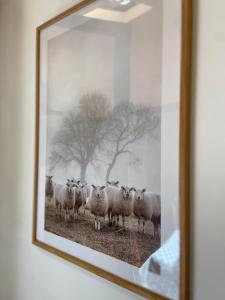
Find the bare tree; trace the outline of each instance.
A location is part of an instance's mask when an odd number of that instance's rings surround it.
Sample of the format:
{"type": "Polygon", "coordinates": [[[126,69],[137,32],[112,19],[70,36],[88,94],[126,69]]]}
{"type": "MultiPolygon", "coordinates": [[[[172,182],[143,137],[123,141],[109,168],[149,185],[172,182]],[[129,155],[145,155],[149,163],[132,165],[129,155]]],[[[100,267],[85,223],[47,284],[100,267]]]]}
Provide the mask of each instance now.
{"type": "Polygon", "coordinates": [[[111,159],[108,165],[106,176],[106,183],[110,178],[110,174],[119,157],[124,154],[128,154],[134,156],[136,155],[129,150],[129,146],[140,140],[147,134],[153,134],[158,126],[159,122],[159,117],[156,112],[152,107],[148,106],[135,105],[126,101],[115,106],[112,112],[111,117],[111,126],[109,126],[111,129],[107,137],[108,144],[107,155],[111,159]]]}
{"type": "Polygon", "coordinates": [[[109,129],[108,123],[110,112],[110,107],[105,97],[98,92],[85,95],[81,98],[78,107],[73,107],[66,117],[63,119],[62,126],[56,134],[53,140],[53,149],[50,158],[51,167],[54,168],[59,164],[70,164],[72,161],[79,165],[80,169],[80,180],[85,181],[86,172],[88,165],[98,159],[97,154],[101,151],[107,134],[109,129]]]}

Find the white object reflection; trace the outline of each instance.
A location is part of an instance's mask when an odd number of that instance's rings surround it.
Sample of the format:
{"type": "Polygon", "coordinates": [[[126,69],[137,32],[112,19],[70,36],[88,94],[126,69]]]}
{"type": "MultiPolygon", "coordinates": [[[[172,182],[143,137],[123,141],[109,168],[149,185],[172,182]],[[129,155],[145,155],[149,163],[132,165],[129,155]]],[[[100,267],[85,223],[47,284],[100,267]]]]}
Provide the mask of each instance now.
{"type": "Polygon", "coordinates": [[[128,23],[148,12],[153,8],[147,4],[141,3],[130,8],[126,11],[117,11],[106,9],[100,8],[96,8],[84,14],[85,17],[107,21],[117,22],[122,23],[128,23]]]}
{"type": "Polygon", "coordinates": [[[150,256],[140,269],[141,278],[146,286],[150,285],[149,284],[149,273],[153,272],[154,273],[159,275],[161,279],[159,284],[163,285],[163,289],[167,288],[167,293],[173,297],[173,299],[178,299],[178,294],[177,287],[179,283],[179,254],[180,250],[179,248],[180,238],[180,234],[179,230],[175,230],[166,242],[154,253],[150,256]]]}

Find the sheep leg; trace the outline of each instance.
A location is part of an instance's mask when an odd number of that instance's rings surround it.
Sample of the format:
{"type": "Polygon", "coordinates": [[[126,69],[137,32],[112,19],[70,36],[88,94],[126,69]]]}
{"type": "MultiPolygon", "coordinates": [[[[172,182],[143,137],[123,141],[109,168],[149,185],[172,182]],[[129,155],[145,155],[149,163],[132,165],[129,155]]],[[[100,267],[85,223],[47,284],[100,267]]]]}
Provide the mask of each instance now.
{"type": "Polygon", "coordinates": [[[69,222],[69,210],[70,209],[66,208],[66,221],[69,222]]]}
{"type": "Polygon", "coordinates": [[[140,222],[140,218],[138,218],[138,232],[140,232],[140,224],[141,226],[140,222]]]}
{"type": "Polygon", "coordinates": [[[152,223],[153,221],[154,230],[153,239],[156,240],[157,234],[157,223],[153,218],[152,223]]]}
{"type": "Polygon", "coordinates": [[[59,204],[59,215],[61,219],[61,214],[62,208],[61,204],[59,204]]]}
{"type": "Polygon", "coordinates": [[[125,229],[125,217],[126,216],[122,215],[122,221],[124,229],[125,229]]]}
{"type": "Polygon", "coordinates": [[[158,223],[158,236],[160,242],[161,234],[161,227],[158,223]]]}
{"type": "Polygon", "coordinates": [[[143,219],[143,231],[142,231],[144,235],[145,231],[145,221],[143,219]]]}
{"type": "Polygon", "coordinates": [[[98,228],[97,228],[100,232],[100,220],[98,220],[98,228]]]}
{"type": "Polygon", "coordinates": [[[69,209],[67,207],[66,212],[67,218],[67,222],[69,222],[69,209]]]}
{"type": "Polygon", "coordinates": [[[110,211],[109,214],[109,220],[111,226],[112,224],[113,216],[112,215],[112,211],[110,211]]]}
{"type": "Polygon", "coordinates": [[[156,240],[160,241],[158,240],[160,240],[159,235],[159,229],[158,224],[157,222],[155,228],[156,226],[156,240]]]}
{"type": "Polygon", "coordinates": [[[114,215],[112,215],[111,220],[112,220],[112,224],[114,224],[115,226],[116,220],[114,215]]]}
{"type": "Polygon", "coordinates": [[[65,208],[65,222],[67,222],[67,212],[65,208]]]}
{"type": "Polygon", "coordinates": [[[97,218],[95,216],[95,229],[97,229],[97,218]]]}
{"type": "Polygon", "coordinates": [[[111,220],[110,211],[108,211],[108,221],[109,227],[111,224],[111,220]]]}
{"type": "Polygon", "coordinates": [[[159,228],[159,224],[157,224],[157,235],[159,241],[160,239],[159,228]]]}
{"type": "Polygon", "coordinates": [[[119,226],[119,215],[117,215],[117,226],[119,226]]]}

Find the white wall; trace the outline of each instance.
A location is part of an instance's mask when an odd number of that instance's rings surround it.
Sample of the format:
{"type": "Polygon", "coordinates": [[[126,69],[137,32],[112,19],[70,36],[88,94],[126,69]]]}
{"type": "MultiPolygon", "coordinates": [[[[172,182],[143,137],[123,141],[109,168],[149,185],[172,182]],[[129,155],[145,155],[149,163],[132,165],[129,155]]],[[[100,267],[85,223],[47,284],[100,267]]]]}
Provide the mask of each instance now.
{"type": "Polygon", "coordinates": [[[225,227],[225,220],[224,216],[225,208],[225,0],[194,0],[195,4],[194,45],[194,67],[193,72],[194,76],[192,129],[193,133],[192,162],[192,168],[191,177],[193,190],[192,207],[192,223],[194,259],[192,272],[194,281],[193,291],[195,300],[225,299],[225,241],[224,237],[225,227]]]}
{"type": "MultiPolygon", "coordinates": [[[[137,300],[141,298],[119,287],[65,261],[35,247],[31,243],[32,201],[33,182],[34,120],[34,52],[35,46],[34,27],[73,4],[72,0],[59,1],[55,0],[0,0],[0,146],[0,252],[0,300],[36,300],[99,299],[137,300]]],[[[225,223],[224,219],[225,203],[225,140],[224,136],[225,102],[225,20],[224,16],[225,6],[224,0],[197,0],[195,7],[195,24],[194,75],[193,126],[193,151],[192,170],[193,196],[192,200],[194,267],[193,272],[194,283],[193,287],[194,299],[198,300],[225,299],[225,248],[224,235],[225,223]]]]}

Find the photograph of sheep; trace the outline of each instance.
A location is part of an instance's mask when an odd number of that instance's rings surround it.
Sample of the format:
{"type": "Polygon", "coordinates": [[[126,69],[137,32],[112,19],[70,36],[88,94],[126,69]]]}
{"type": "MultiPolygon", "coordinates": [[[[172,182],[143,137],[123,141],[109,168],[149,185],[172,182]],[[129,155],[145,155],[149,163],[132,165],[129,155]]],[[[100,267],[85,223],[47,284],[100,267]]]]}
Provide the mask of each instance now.
{"type": "MultiPolygon", "coordinates": [[[[65,30],[66,24],[62,24],[62,30],[47,40],[47,75],[46,152],[45,197],[45,214],[44,227],[46,231],[140,268],[145,262],[161,246],[161,198],[160,194],[161,174],[161,110],[162,12],[159,8],[151,11],[149,1],[141,1],[144,9],[129,22],[116,22],[112,20],[99,19],[90,15],[78,15],[69,21],[75,23],[70,30],[65,30]],[[144,38],[150,34],[151,38],[144,38]]],[[[115,11],[125,11],[125,7],[115,3],[115,11]]],[[[156,5],[160,7],[161,0],[156,5]]]]}
{"type": "Polygon", "coordinates": [[[149,298],[156,299],[179,299],[181,282],[186,266],[180,256],[187,254],[186,217],[188,213],[186,206],[188,199],[188,180],[186,170],[188,164],[187,131],[189,95],[184,83],[187,69],[190,63],[184,64],[183,60],[188,50],[183,42],[187,33],[183,29],[185,22],[189,23],[187,9],[189,2],[185,0],[82,0],[66,11],[39,26],[36,31],[36,111],[34,205],[32,242],[37,246],[95,274],[149,298]]]}

